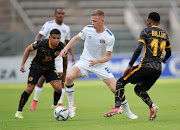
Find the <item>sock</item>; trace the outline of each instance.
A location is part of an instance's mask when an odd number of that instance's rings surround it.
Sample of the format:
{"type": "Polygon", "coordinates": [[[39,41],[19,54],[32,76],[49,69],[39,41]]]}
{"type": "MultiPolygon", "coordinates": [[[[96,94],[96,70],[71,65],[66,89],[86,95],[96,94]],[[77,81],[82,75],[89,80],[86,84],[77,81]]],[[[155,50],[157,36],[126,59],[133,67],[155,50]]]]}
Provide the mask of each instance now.
{"type": "Polygon", "coordinates": [[[61,96],[58,102],[58,104],[63,104],[63,101],[65,93],[65,88],[62,88],[62,91],[61,96]]]}
{"type": "Polygon", "coordinates": [[[130,111],[129,105],[126,99],[121,103],[123,109],[125,110],[127,115],[128,115],[132,114],[131,109],[130,111]]]}
{"type": "Polygon", "coordinates": [[[148,94],[146,91],[142,91],[140,87],[137,85],[136,85],[134,89],[136,94],[150,107],[148,108],[151,108],[153,103],[148,94]]]}
{"type": "Polygon", "coordinates": [[[69,107],[74,105],[74,84],[69,86],[66,85],[66,93],[69,105],[69,107]]]}
{"type": "Polygon", "coordinates": [[[56,106],[58,102],[59,98],[60,100],[61,92],[59,93],[60,92],[55,92],[54,90],[54,101],[53,105],[56,106]]]}
{"type": "Polygon", "coordinates": [[[34,99],[36,101],[38,101],[39,95],[41,94],[43,87],[38,87],[36,84],[35,88],[34,99]]]}
{"type": "Polygon", "coordinates": [[[31,94],[29,94],[25,91],[24,91],[21,96],[19,103],[18,111],[22,112],[22,110],[28,99],[30,95],[31,94]]]}
{"type": "Polygon", "coordinates": [[[122,100],[123,102],[123,98],[126,97],[122,95],[124,95],[124,88],[125,84],[122,82],[124,81],[123,78],[121,78],[117,81],[116,85],[116,89],[115,98],[115,107],[119,108],[121,105],[122,100]]]}

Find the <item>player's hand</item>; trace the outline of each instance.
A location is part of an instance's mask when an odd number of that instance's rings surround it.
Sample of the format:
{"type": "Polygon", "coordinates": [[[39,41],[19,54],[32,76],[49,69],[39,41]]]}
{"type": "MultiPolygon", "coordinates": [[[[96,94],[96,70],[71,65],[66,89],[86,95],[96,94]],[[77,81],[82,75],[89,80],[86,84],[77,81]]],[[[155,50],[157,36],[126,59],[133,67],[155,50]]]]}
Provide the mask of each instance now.
{"type": "Polygon", "coordinates": [[[63,51],[62,49],[59,56],[61,57],[64,57],[66,55],[67,51],[64,47],[63,51]]]}
{"type": "Polygon", "coordinates": [[[89,60],[90,64],[89,62],[89,67],[94,66],[92,65],[98,64],[97,60],[89,60]]]}
{"type": "Polygon", "coordinates": [[[75,60],[74,55],[71,59],[72,65],[76,64],[75,63],[75,60]]]}
{"type": "Polygon", "coordinates": [[[24,65],[21,65],[20,71],[23,73],[26,72],[24,68],[25,68],[24,65]]]}
{"type": "Polygon", "coordinates": [[[124,77],[126,75],[132,71],[132,67],[130,67],[128,66],[124,72],[122,76],[124,77]]]}

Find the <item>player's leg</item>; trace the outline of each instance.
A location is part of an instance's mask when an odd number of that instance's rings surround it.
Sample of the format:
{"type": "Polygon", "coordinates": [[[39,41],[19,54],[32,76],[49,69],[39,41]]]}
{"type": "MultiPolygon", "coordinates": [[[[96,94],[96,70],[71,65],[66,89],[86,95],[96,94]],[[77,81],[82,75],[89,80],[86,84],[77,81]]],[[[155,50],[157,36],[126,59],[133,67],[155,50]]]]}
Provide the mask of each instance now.
{"type": "Polygon", "coordinates": [[[147,79],[143,81],[138,83],[135,87],[134,90],[137,95],[147,104],[150,109],[150,115],[149,119],[150,121],[155,119],[157,114],[158,109],[157,105],[153,104],[153,102],[147,92],[153,85],[159,77],[161,73],[162,72],[158,71],[150,69],[149,74],[149,78],[147,78],[147,79]]]}
{"type": "Polygon", "coordinates": [[[61,85],[60,81],[60,77],[59,77],[57,72],[55,68],[50,68],[50,69],[45,72],[47,73],[44,73],[44,75],[46,79],[46,83],[50,82],[50,83],[54,89],[54,101],[52,107],[51,105],[51,109],[55,109],[57,106],[58,101],[61,95],[62,86],[61,85]]]}
{"type": "Polygon", "coordinates": [[[82,76],[82,74],[79,68],[75,65],[70,69],[70,70],[67,75],[66,78],[66,93],[69,105],[69,117],[71,118],[75,116],[76,105],[75,107],[74,102],[74,80],[82,76]]]}
{"type": "Polygon", "coordinates": [[[22,94],[20,99],[19,104],[18,110],[15,115],[16,118],[23,118],[22,113],[23,108],[27,101],[31,93],[32,93],[35,86],[34,84],[27,84],[27,88],[26,89],[22,94]]]}
{"type": "MultiPolygon", "coordinates": [[[[62,81],[63,80],[60,81],[62,88],[61,96],[58,102],[58,106],[63,106],[63,101],[65,93],[65,89],[64,84],[62,81]]],[[[63,73],[58,73],[59,77],[62,77],[63,73]]]]}
{"type": "Polygon", "coordinates": [[[30,107],[31,110],[36,110],[36,106],[37,106],[38,99],[41,93],[43,88],[43,84],[45,81],[46,80],[44,76],[42,75],[39,79],[37,85],[35,86],[34,97],[30,107]]]}
{"type": "MultiPolygon", "coordinates": [[[[63,72],[63,61],[62,57],[58,57],[60,56],[56,57],[55,62],[55,67],[60,78],[61,76],[62,78],[63,72]]],[[[65,89],[64,84],[65,83],[61,82],[62,88],[61,96],[58,102],[58,106],[62,106],[63,105],[63,101],[65,93],[65,89]]]]}
{"type": "Polygon", "coordinates": [[[54,93],[54,101],[52,107],[53,111],[57,106],[57,104],[60,98],[61,94],[62,87],[61,84],[60,80],[52,80],[54,81],[50,81],[50,83],[54,89],[55,90],[54,93]]]}
{"type": "Polygon", "coordinates": [[[38,80],[42,74],[42,70],[40,69],[32,68],[34,69],[30,68],[30,71],[28,77],[28,83],[26,89],[22,94],[20,99],[19,104],[18,110],[15,115],[16,118],[23,118],[22,113],[23,108],[27,101],[30,95],[33,91],[35,87],[35,84],[37,84],[38,80]]]}

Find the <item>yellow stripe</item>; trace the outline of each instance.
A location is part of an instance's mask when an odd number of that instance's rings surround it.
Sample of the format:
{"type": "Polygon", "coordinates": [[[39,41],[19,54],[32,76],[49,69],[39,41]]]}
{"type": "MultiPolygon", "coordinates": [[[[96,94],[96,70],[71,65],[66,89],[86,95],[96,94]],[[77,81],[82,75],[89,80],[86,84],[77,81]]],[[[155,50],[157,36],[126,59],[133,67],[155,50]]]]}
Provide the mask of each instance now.
{"type": "Polygon", "coordinates": [[[138,42],[141,42],[145,44],[145,41],[141,39],[139,39],[138,42]]]}
{"type": "Polygon", "coordinates": [[[160,27],[154,25],[151,27],[155,27],[158,28],[160,27]]]}
{"type": "Polygon", "coordinates": [[[64,57],[63,55],[63,58],[67,57],[68,55],[67,53],[64,57]]]}
{"type": "Polygon", "coordinates": [[[33,46],[33,42],[31,45],[32,50],[34,50],[33,46]]]}
{"type": "Polygon", "coordinates": [[[170,48],[172,46],[170,45],[165,48],[170,48]]]}
{"type": "Polygon", "coordinates": [[[122,79],[126,80],[128,77],[141,68],[141,63],[138,67],[138,68],[135,69],[125,77],[122,79]]]}

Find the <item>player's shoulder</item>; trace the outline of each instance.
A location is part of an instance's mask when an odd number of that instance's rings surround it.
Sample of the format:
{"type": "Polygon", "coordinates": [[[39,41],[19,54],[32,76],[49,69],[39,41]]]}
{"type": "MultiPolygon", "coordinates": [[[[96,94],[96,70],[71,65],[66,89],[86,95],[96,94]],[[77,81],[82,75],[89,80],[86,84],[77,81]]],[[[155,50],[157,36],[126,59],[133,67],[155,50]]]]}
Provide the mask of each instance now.
{"type": "Polygon", "coordinates": [[[108,35],[112,37],[114,37],[113,33],[107,28],[105,29],[107,30],[105,30],[108,35]]]}
{"type": "Polygon", "coordinates": [[[59,44],[60,47],[63,48],[66,46],[60,41],[59,44]]]}
{"type": "Polygon", "coordinates": [[[55,20],[51,20],[49,21],[48,21],[44,24],[50,25],[55,23],[55,20]]]}
{"type": "Polygon", "coordinates": [[[65,27],[70,28],[67,24],[63,23],[62,25],[65,27]]]}
{"type": "Polygon", "coordinates": [[[84,28],[84,29],[89,30],[94,30],[94,29],[93,25],[86,25],[84,28]]]}

